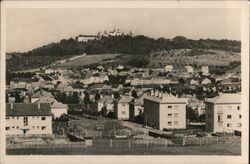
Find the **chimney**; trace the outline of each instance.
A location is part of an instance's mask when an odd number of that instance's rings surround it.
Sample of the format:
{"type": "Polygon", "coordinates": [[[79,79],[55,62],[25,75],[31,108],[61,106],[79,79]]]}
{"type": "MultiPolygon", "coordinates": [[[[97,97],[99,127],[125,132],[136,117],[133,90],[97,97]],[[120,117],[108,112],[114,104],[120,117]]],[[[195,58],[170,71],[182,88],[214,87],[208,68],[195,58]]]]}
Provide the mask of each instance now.
{"type": "Polygon", "coordinates": [[[153,90],[151,90],[151,96],[155,95],[154,94],[153,90]]]}
{"type": "Polygon", "coordinates": [[[42,108],[41,107],[39,102],[38,105],[38,109],[42,108]]]}

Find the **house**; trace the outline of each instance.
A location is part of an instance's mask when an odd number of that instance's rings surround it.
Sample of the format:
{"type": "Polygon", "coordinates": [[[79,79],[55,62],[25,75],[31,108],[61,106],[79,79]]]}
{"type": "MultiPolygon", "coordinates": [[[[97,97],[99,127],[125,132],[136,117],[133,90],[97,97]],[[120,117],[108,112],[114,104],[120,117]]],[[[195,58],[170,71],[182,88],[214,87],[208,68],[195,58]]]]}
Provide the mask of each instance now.
{"type": "Polygon", "coordinates": [[[165,66],[165,70],[164,68],[165,72],[173,72],[173,66],[172,65],[169,65],[165,66]]]}
{"type": "Polygon", "coordinates": [[[194,79],[193,78],[190,82],[190,85],[198,85],[199,83],[199,81],[194,79]]]}
{"type": "Polygon", "coordinates": [[[96,35],[79,35],[76,37],[76,41],[81,42],[87,42],[87,41],[96,39],[98,36],[96,35]]]}
{"type": "Polygon", "coordinates": [[[41,89],[42,90],[39,90],[32,95],[31,98],[31,103],[33,103],[37,101],[42,97],[48,97],[53,98],[54,96],[49,92],[45,91],[41,89]]]}
{"type": "Polygon", "coordinates": [[[241,95],[237,93],[231,94],[233,93],[223,93],[216,97],[207,99],[205,102],[206,106],[206,129],[207,131],[216,132],[232,132],[236,130],[241,131],[242,121],[241,116],[242,118],[241,111],[241,95]]]}
{"type": "Polygon", "coordinates": [[[211,80],[207,78],[206,78],[204,79],[203,79],[201,83],[204,85],[211,84],[211,80]]]}
{"type": "Polygon", "coordinates": [[[108,95],[107,95],[103,97],[97,102],[98,104],[98,112],[99,112],[103,111],[101,110],[104,109],[106,110],[106,114],[110,112],[113,112],[114,110],[114,98],[108,95]]]}
{"type": "Polygon", "coordinates": [[[186,72],[192,74],[194,71],[192,66],[185,66],[186,72]]]}
{"type": "Polygon", "coordinates": [[[207,66],[202,66],[201,69],[202,74],[205,75],[209,75],[209,67],[207,66]]]}
{"type": "Polygon", "coordinates": [[[54,117],[54,118],[58,118],[62,115],[64,114],[68,114],[68,107],[67,105],[57,101],[54,101],[51,106],[51,110],[52,114],[54,117]]]}
{"type": "Polygon", "coordinates": [[[51,108],[50,104],[46,103],[40,103],[36,104],[32,103],[7,103],[6,106],[6,133],[7,135],[36,134],[52,134],[52,117],[51,108]]]}
{"type": "Polygon", "coordinates": [[[155,95],[157,96],[150,96],[146,98],[144,98],[144,124],[147,126],[153,127],[153,128],[161,130],[166,129],[185,129],[186,127],[186,108],[187,100],[184,98],[179,98],[172,95],[160,93],[155,95]]]}
{"type": "Polygon", "coordinates": [[[133,121],[137,121],[136,119],[139,117],[143,117],[144,105],[143,107],[144,102],[144,98],[148,97],[146,96],[148,95],[144,95],[140,96],[140,97],[136,99],[131,101],[129,104],[129,120],[135,122],[133,121]]]}
{"type": "Polygon", "coordinates": [[[128,120],[129,118],[129,103],[132,99],[132,97],[127,95],[125,95],[121,97],[120,100],[116,101],[115,100],[114,107],[114,115],[117,119],[122,120],[128,120]]]}

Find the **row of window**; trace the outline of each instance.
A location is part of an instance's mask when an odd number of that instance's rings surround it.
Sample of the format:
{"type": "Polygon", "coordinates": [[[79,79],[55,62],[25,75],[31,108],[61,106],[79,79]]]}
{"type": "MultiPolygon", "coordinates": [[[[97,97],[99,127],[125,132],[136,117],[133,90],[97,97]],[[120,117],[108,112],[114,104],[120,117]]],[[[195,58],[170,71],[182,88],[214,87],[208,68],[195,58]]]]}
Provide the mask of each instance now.
{"type": "MultiPolygon", "coordinates": [[[[227,106],[228,111],[229,110],[232,110],[234,108],[231,106],[227,106]]],[[[218,110],[221,111],[224,106],[218,106],[218,110]]],[[[237,110],[240,110],[241,107],[239,106],[237,106],[237,110]]]]}
{"type": "MultiPolygon", "coordinates": [[[[17,117],[12,116],[14,117],[11,117],[13,119],[16,119],[14,118],[19,119],[18,115],[17,117]]],[[[46,117],[41,117],[41,120],[46,120],[46,117]]],[[[6,118],[7,120],[10,119],[10,117],[7,117],[6,118]]],[[[36,116],[32,116],[33,120],[35,117],[36,116]]],[[[39,118],[39,116],[36,117],[39,118]]],[[[25,117],[24,116],[24,118],[25,118],[25,117]]]]}
{"type": "Polygon", "coordinates": [[[178,113],[173,113],[175,114],[169,113],[168,112],[167,116],[170,117],[174,116],[176,119],[178,117],[178,113]]]}
{"type": "MultiPolygon", "coordinates": [[[[232,119],[232,115],[227,115],[227,119],[232,119]]],[[[242,116],[240,115],[238,115],[238,117],[240,120],[242,116]]]]}
{"type": "MultiPolygon", "coordinates": [[[[232,127],[232,123],[227,123],[227,127],[232,127]]],[[[242,125],[243,124],[239,123],[238,122],[237,127],[241,127],[242,125]]],[[[218,127],[222,127],[223,125],[222,124],[218,124],[218,127]]]]}
{"type": "MultiPolygon", "coordinates": [[[[34,128],[40,129],[40,126],[35,126],[37,127],[33,126],[32,125],[32,129],[36,129],[34,128]]],[[[14,127],[16,126],[12,126],[12,129],[19,129],[19,126],[14,127]]],[[[42,126],[41,128],[42,130],[46,130],[46,126],[42,126]]],[[[10,130],[10,126],[9,128],[7,125],[6,130],[10,130]]]]}
{"type": "Polygon", "coordinates": [[[178,121],[175,121],[171,122],[173,121],[168,121],[168,126],[173,126],[171,125],[178,126],[178,121]]]}
{"type": "Polygon", "coordinates": [[[178,108],[178,105],[168,105],[168,109],[173,109],[171,108],[176,109],[178,108]]]}

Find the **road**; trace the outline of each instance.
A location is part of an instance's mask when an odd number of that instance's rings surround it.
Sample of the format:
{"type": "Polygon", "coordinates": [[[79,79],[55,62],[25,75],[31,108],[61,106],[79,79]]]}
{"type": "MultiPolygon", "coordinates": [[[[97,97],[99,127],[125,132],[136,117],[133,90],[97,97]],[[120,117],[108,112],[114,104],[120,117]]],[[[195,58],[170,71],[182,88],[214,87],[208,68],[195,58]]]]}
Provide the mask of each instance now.
{"type": "Polygon", "coordinates": [[[41,70],[45,70],[46,68],[50,66],[54,66],[62,64],[69,61],[74,60],[78,58],[86,56],[86,54],[81,54],[83,55],[79,55],[75,56],[65,59],[54,62],[46,66],[36,68],[24,70],[18,71],[14,71],[14,73],[19,73],[32,72],[36,72],[41,70]]]}

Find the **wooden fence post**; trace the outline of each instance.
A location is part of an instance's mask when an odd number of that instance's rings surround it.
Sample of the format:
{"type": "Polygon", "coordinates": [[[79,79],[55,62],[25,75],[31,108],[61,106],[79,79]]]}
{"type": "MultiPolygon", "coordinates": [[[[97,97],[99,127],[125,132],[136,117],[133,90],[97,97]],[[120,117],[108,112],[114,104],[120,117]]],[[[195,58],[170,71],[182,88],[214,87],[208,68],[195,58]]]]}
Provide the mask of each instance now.
{"type": "Polygon", "coordinates": [[[185,138],[183,137],[182,147],[183,146],[185,146],[185,138]]]}
{"type": "Polygon", "coordinates": [[[110,146],[112,149],[112,139],[110,139],[110,146]]]}
{"type": "Polygon", "coordinates": [[[216,143],[218,146],[218,137],[216,137],[216,143]]]}
{"type": "Polygon", "coordinates": [[[147,149],[149,146],[149,142],[147,137],[147,149]]]}
{"type": "Polygon", "coordinates": [[[130,138],[128,141],[128,146],[130,149],[131,144],[130,146],[130,138]]]}
{"type": "Polygon", "coordinates": [[[200,147],[202,144],[202,139],[200,137],[199,142],[200,140],[200,147]]]}

